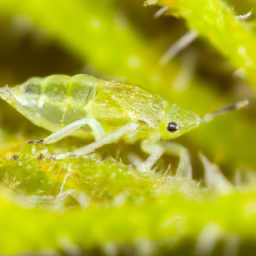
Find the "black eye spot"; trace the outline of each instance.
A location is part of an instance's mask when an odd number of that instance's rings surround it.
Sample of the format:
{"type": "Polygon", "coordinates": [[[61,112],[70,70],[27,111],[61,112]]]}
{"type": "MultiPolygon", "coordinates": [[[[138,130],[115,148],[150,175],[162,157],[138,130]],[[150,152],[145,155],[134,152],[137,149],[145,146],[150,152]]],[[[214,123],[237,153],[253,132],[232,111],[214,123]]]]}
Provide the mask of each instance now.
{"type": "Polygon", "coordinates": [[[169,124],[168,122],[167,130],[171,132],[176,132],[179,128],[179,126],[174,122],[170,122],[169,124]]]}

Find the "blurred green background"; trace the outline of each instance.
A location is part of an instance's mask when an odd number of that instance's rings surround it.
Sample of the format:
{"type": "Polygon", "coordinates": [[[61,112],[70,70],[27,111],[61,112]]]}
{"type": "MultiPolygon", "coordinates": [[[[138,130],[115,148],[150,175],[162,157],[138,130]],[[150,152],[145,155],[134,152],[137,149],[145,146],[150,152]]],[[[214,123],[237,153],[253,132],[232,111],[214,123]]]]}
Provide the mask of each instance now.
{"type": "MultiPolygon", "coordinates": [[[[235,15],[243,15],[256,8],[256,1],[252,0],[222,2],[215,0],[211,1],[159,0],[158,5],[144,7],[141,0],[63,0],[45,1],[19,0],[0,0],[0,84],[10,86],[21,83],[32,76],[45,76],[53,74],[71,74],[86,73],[101,78],[110,79],[140,86],[153,93],[157,93],[169,102],[178,104],[203,115],[247,98],[251,102],[246,109],[232,112],[198,128],[176,140],[190,150],[192,161],[194,178],[198,181],[203,179],[203,166],[198,156],[199,151],[212,162],[219,166],[228,179],[233,182],[238,171],[248,179],[248,172],[253,173],[256,169],[255,144],[256,146],[255,91],[256,86],[255,19],[254,13],[247,21],[236,19],[235,15]],[[197,31],[199,36],[180,53],[162,67],[159,63],[161,58],[168,48],[190,29],[197,31]],[[169,11],[157,19],[152,18],[160,6],[169,6],[169,11]]],[[[35,126],[4,102],[0,101],[0,112],[2,171],[1,180],[18,194],[36,196],[39,192],[43,195],[56,196],[68,170],[67,165],[75,163],[65,162],[53,167],[52,172],[59,171],[60,175],[46,173],[51,163],[44,163],[40,173],[34,158],[29,155],[30,147],[25,145],[26,139],[36,139],[49,133],[35,126]],[[30,162],[21,166],[10,160],[18,152],[24,155],[23,163],[28,158],[30,162]],[[9,185],[18,179],[20,183],[13,188],[9,185]],[[24,176],[34,177],[34,181],[25,181],[24,176]],[[27,165],[33,166],[28,172],[27,165]],[[41,185],[41,180],[49,185],[41,185]]],[[[104,185],[104,176],[93,183],[87,182],[85,187],[80,187],[82,176],[78,177],[70,187],[84,191],[92,197],[91,202],[112,202],[117,195],[128,188],[135,191],[130,200],[132,205],[139,192],[147,204],[155,195],[150,186],[141,187],[145,177],[136,182],[136,171],[132,174],[135,180],[122,183],[124,177],[115,178],[116,183],[104,185]],[[101,186],[107,186],[101,194],[96,188],[101,186]]],[[[183,238],[188,247],[186,254],[182,254],[182,246],[174,245],[173,253],[180,255],[189,255],[196,236],[205,225],[212,222],[213,212],[209,210],[209,219],[203,221],[206,215],[202,215],[197,228],[187,229],[183,238]]],[[[234,215],[249,227],[250,220],[239,213],[249,200],[241,198],[242,207],[234,206],[241,194],[231,197],[227,204],[231,207],[225,210],[221,217],[224,227],[233,206],[237,211],[234,215]]],[[[15,252],[53,247],[59,243],[41,243],[33,248],[30,242],[27,247],[18,246],[15,252]]],[[[63,149],[82,144],[77,140],[68,139],[58,145],[63,149]]],[[[149,235],[148,238],[154,240],[174,239],[175,232],[170,236],[167,231],[166,236],[149,235]]],[[[241,253],[250,248],[254,235],[245,232],[248,237],[241,253]]],[[[138,148],[122,145],[124,153],[136,150],[141,157],[146,157],[138,148]]],[[[145,235],[139,231],[128,238],[120,238],[120,243],[132,242],[134,237],[145,235]]],[[[98,244],[108,239],[103,235],[102,240],[97,237],[91,243],[96,249],[98,244]]],[[[203,192],[193,188],[189,192],[197,199],[203,192]]],[[[141,211],[137,209],[134,213],[140,215],[143,220],[148,204],[141,211]]],[[[193,224],[195,215],[185,212],[184,214],[193,224]]],[[[221,212],[224,203],[216,200],[216,208],[221,212]]],[[[92,170],[99,171],[89,160],[88,173],[92,170]]],[[[181,207],[190,209],[194,208],[186,200],[181,207]]],[[[238,236],[243,235],[239,224],[236,231],[238,236]]],[[[112,171],[106,163],[102,172],[112,171]]],[[[240,221],[234,217],[229,226],[240,221]]],[[[148,223],[144,226],[151,226],[153,219],[149,218],[148,223]]],[[[155,210],[158,206],[149,207],[157,216],[155,210]]],[[[6,244],[5,253],[12,252],[6,244]]],[[[112,157],[115,158],[116,151],[112,148],[112,157]]],[[[254,192],[250,192],[249,198],[254,198],[254,192]]],[[[163,203],[167,208],[169,197],[163,203]]],[[[14,238],[10,230],[10,242],[14,238]]],[[[173,198],[174,202],[180,203],[179,199],[173,198]]],[[[11,218],[7,209],[6,218],[11,218]]],[[[76,246],[84,245],[80,240],[76,246]]],[[[118,253],[125,254],[120,247],[118,253]]],[[[102,220],[104,227],[108,220],[102,220]]],[[[211,232],[217,232],[213,225],[211,232]]],[[[218,247],[214,253],[219,256],[218,247]]],[[[105,227],[111,234],[111,223],[109,229],[105,227]]],[[[63,248],[62,253],[68,253],[63,248]]],[[[51,146],[52,151],[57,149],[51,146]]],[[[120,213],[114,212],[114,216],[120,213]]],[[[177,164],[174,159],[173,165],[177,164]]]]}

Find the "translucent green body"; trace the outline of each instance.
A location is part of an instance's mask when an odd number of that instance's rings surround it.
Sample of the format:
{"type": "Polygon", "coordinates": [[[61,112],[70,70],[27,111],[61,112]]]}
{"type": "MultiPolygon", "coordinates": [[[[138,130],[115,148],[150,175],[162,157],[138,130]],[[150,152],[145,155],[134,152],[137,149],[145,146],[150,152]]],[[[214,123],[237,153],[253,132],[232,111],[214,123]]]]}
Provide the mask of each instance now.
{"type": "MultiPolygon", "coordinates": [[[[153,95],[135,86],[128,85],[112,81],[106,81],[84,74],[71,77],[64,75],[54,75],[44,78],[31,78],[26,82],[13,88],[4,87],[0,89],[0,96],[35,124],[48,130],[54,132],[77,120],[90,116],[98,120],[102,125],[107,133],[109,133],[130,122],[136,122],[140,124],[136,131],[129,135],[126,139],[132,141],[142,138],[157,141],[161,139],[168,140],[177,137],[198,125],[200,121],[199,117],[195,113],[186,110],[174,104],[172,105],[157,95],[153,95]],[[172,133],[167,130],[167,126],[169,122],[176,122],[180,128],[177,132],[172,133]]],[[[90,134],[90,128],[86,126],[79,129],[74,135],[85,136],[90,134]]]]}

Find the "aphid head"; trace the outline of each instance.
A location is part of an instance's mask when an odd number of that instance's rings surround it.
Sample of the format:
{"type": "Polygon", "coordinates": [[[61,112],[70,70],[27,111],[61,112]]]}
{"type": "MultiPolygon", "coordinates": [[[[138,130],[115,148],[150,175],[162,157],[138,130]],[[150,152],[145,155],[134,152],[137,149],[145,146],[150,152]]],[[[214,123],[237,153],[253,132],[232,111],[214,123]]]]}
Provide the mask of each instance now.
{"type": "Polygon", "coordinates": [[[189,111],[175,104],[173,104],[169,109],[166,114],[164,120],[164,122],[161,122],[160,127],[161,134],[163,140],[168,140],[176,138],[189,131],[200,124],[200,120],[199,116],[195,113],[191,111],[189,111]]]}

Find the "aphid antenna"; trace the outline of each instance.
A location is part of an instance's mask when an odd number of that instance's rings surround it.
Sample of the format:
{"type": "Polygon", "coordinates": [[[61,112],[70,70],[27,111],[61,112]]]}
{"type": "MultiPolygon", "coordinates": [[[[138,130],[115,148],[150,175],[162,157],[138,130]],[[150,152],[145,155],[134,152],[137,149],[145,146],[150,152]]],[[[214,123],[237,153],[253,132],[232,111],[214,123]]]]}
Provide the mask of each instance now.
{"type": "Polygon", "coordinates": [[[247,106],[249,103],[249,101],[247,100],[242,100],[244,101],[240,101],[228,107],[215,111],[211,113],[209,113],[203,116],[201,120],[201,124],[203,124],[209,122],[217,116],[226,114],[227,113],[234,110],[238,110],[243,108],[247,106]]]}

